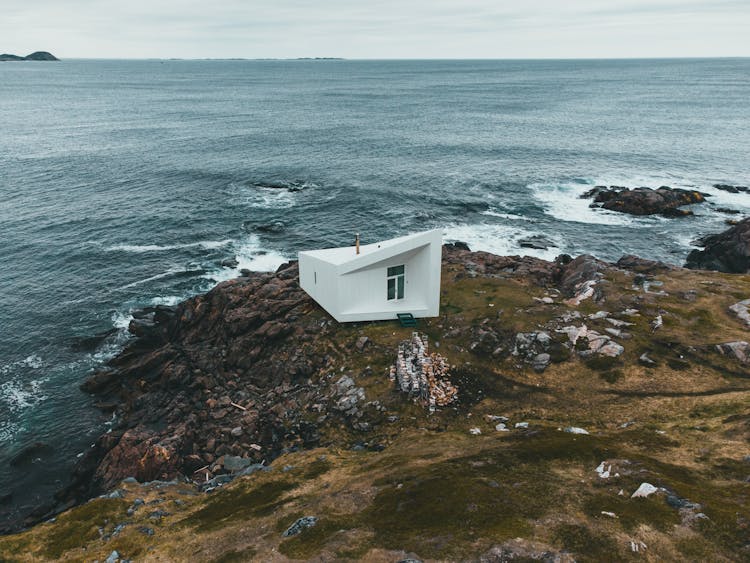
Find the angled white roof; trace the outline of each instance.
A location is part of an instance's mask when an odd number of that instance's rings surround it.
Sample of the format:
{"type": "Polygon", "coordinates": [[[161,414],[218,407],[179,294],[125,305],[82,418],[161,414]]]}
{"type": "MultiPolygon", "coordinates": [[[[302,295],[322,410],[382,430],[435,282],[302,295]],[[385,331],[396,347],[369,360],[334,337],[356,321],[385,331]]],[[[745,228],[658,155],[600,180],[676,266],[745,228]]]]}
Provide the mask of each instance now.
{"type": "Polygon", "coordinates": [[[356,253],[355,245],[344,247],[306,251],[300,253],[317,258],[335,266],[344,266],[344,270],[348,271],[370,265],[387,258],[428,244],[432,242],[442,241],[442,229],[433,230],[409,235],[365,245],[360,245],[360,254],[356,253]]]}

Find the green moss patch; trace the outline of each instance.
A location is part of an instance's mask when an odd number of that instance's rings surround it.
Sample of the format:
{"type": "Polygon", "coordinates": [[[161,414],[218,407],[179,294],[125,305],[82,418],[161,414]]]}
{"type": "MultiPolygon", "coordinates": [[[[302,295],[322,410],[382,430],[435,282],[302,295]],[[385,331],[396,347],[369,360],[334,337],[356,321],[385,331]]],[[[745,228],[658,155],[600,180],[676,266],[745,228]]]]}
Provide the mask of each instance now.
{"type": "Polygon", "coordinates": [[[225,553],[216,559],[215,558],[215,563],[243,563],[252,560],[257,551],[253,546],[238,550],[233,550],[225,553]]]}
{"type": "Polygon", "coordinates": [[[597,494],[585,500],[584,505],[584,510],[586,514],[595,519],[612,519],[608,516],[602,515],[604,511],[616,514],[617,518],[614,522],[618,523],[627,531],[632,531],[642,524],[646,524],[660,531],[669,531],[672,526],[680,522],[678,511],[667,504],[663,495],[654,495],[648,498],[639,498],[633,499],[628,496],[620,496],[614,493],[608,494],[597,494]]]}
{"type": "Polygon", "coordinates": [[[67,551],[81,547],[94,540],[99,538],[98,528],[108,525],[112,526],[126,518],[126,513],[129,503],[122,499],[96,499],[59,516],[56,522],[51,525],[49,533],[46,535],[42,555],[50,559],[58,559],[67,551]]]}
{"type": "Polygon", "coordinates": [[[199,527],[203,530],[216,530],[231,522],[240,521],[254,517],[266,516],[271,514],[277,509],[294,499],[282,499],[285,493],[295,488],[296,484],[285,480],[281,480],[229,488],[216,493],[207,501],[203,507],[192,514],[183,521],[184,525],[199,527]]]}
{"type": "Polygon", "coordinates": [[[555,530],[554,538],[564,549],[572,552],[578,556],[576,560],[584,562],[589,561],[595,562],[619,560],[623,558],[616,556],[620,550],[616,541],[608,536],[595,532],[583,525],[565,524],[555,530]]]}
{"type": "MultiPolygon", "coordinates": [[[[323,517],[312,527],[306,529],[297,535],[284,540],[279,547],[279,551],[283,554],[294,559],[308,559],[319,552],[332,537],[336,534],[353,528],[356,524],[356,519],[348,518],[327,518],[323,517]]],[[[287,525],[283,528],[285,529],[294,522],[296,518],[282,519],[287,525]]]]}

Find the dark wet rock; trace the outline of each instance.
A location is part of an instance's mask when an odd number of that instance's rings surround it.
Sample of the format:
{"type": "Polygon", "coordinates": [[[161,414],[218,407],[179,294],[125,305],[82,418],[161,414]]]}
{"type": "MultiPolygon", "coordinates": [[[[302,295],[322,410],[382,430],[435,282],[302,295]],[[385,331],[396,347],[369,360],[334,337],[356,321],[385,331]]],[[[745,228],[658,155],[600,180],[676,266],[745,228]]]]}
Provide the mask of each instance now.
{"type": "Polygon", "coordinates": [[[642,216],[659,214],[668,217],[679,217],[692,215],[691,211],[682,209],[683,206],[705,202],[706,194],[696,191],[663,186],[656,189],[641,187],[632,189],[615,186],[597,186],[580,197],[594,200],[593,206],[613,211],[642,216]]]}
{"type": "Polygon", "coordinates": [[[303,181],[297,180],[292,181],[272,182],[263,182],[253,183],[252,186],[262,189],[277,190],[285,190],[289,192],[299,192],[314,185],[303,181]]]}
{"type": "Polygon", "coordinates": [[[281,221],[274,221],[272,222],[253,226],[252,230],[263,233],[268,234],[278,234],[283,233],[286,229],[286,225],[281,221]]]}
{"type": "Polygon", "coordinates": [[[719,190],[735,194],[743,192],[750,192],[750,188],[743,186],[737,186],[725,184],[714,184],[713,187],[719,190]]]}
{"type": "Polygon", "coordinates": [[[129,323],[128,329],[130,333],[137,337],[146,337],[157,334],[157,325],[152,319],[134,319],[129,323]]]}
{"type": "Polygon", "coordinates": [[[108,389],[112,388],[117,385],[118,373],[110,368],[105,367],[98,370],[83,382],[80,387],[82,391],[93,394],[96,393],[101,393],[108,389]]]}
{"type": "Polygon", "coordinates": [[[460,241],[455,241],[451,243],[447,243],[443,246],[449,247],[453,249],[460,250],[470,251],[470,248],[468,244],[464,242],[460,241]]]}
{"type": "Polygon", "coordinates": [[[220,263],[221,267],[232,268],[236,268],[239,264],[239,262],[236,257],[231,257],[229,258],[223,259],[220,263]]]}
{"type": "Polygon", "coordinates": [[[74,351],[85,352],[91,352],[95,350],[106,340],[110,337],[119,332],[118,328],[113,328],[99,333],[93,336],[76,338],[71,345],[71,347],[74,351]]]}
{"type": "Polygon", "coordinates": [[[542,235],[535,235],[531,236],[522,238],[517,241],[519,246],[523,248],[527,248],[543,250],[557,246],[551,241],[542,235]]]}
{"type": "Polygon", "coordinates": [[[718,207],[714,209],[716,210],[714,211],[718,212],[731,215],[736,215],[742,213],[738,210],[722,207],[718,207]]]}
{"type": "Polygon", "coordinates": [[[22,448],[19,452],[12,456],[9,462],[9,466],[18,467],[34,462],[35,459],[42,458],[51,454],[55,450],[52,446],[43,442],[36,442],[22,448]]]}
{"type": "Polygon", "coordinates": [[[745,273],[750,271],[750,217],[739,222],[734,226],[721,233],[701,238],[698,242],[704,250],[693,250],[688,256],[685,264],[686,268],[695,269],[714,270],[727,273],[745,273]]]}
{"type": "Polygon", "coordinates": [[[283,533],[283,537],[289,537],[297,535],[304,531],[304,530],[312,527],[316,525],[318,518],[314,516],[306,516],[298,519],[283,533]]]}

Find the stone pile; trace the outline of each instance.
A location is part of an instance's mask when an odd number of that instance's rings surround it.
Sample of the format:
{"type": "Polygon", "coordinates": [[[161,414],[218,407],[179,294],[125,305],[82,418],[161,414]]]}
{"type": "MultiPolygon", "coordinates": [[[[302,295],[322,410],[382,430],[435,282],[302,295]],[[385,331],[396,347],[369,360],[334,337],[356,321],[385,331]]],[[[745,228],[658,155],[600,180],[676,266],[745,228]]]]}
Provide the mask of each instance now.
{"type": "Polygon", "coordinates": [[[430,354],[428,350],[428,336],[413,332],[410,340],[404,341],[399,345],[396,362],[390,369],[390,379],[395,382],[401,391],[408,394],[424,404],[432,414],[438,407],[448,406],[458,398],[458,388],[450,382],[449,365],[446,359],[440,355],[435,353],[430,354]]]}

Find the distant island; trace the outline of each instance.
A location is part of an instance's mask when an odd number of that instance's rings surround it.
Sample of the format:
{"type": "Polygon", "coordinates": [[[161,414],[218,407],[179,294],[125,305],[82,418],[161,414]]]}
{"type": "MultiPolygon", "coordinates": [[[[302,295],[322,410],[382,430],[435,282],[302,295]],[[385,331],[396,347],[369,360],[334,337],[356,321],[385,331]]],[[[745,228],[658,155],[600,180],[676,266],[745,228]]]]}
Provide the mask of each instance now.
{"type": "Polygon", "coordinates": [[[0,62],[15,61],[58,61],[60,60],[50,53],[45,51],[38,51],[30,54],[25,57],[23,57],[11,54],[0,54],[0,62]]]}

